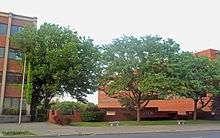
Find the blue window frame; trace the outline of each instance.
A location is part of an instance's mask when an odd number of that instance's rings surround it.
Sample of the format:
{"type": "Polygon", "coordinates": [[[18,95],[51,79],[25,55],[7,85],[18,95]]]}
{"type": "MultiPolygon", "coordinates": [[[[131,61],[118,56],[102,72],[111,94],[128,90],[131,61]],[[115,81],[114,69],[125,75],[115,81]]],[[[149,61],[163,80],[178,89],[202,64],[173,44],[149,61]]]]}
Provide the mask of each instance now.
{"type": "Polygon", "coordinates": [[[0,48],[0,58],[3,57],[4,57],[4,48],[0,48]]]}
{"type": "Polygon", "coordinates": [[[21,60],[21,52],[17,51],[19,50],[10,49],[9,52],[9,57],[8,55],[9,59],[21,60]]]}
{"type": "Polygon", "coordinates": [[[7,25],[5,24],[0,23],[0,35],[6,35],[7,33],[7,25]]]}
{"type": "Polygon", "coordinates": [[[16,25],[12,25],[11,28],[11,35],[14,35],[22,29],[22,27],[16,25]]]}

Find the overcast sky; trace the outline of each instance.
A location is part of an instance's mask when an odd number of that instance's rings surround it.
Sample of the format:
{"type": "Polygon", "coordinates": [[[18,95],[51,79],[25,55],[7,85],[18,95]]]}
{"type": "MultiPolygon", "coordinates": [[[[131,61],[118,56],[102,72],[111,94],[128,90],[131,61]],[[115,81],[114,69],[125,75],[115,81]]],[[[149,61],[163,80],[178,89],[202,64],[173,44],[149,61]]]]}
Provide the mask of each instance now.
{"type": "MultiPolygon", "coordinates": [[[[138,36],[148,34],[159,35],[165,38],[172,38],[180,44],[183,50],[196,51],[211,48],[216,49],[220,49],[220,0],[0,0],[0,11],[7,12],[12,12],[18,14],[38,17],[38,25],[47,22],[59,24],[65,26],[69,26],[79,32],[80,35],[89,36],[94,39],[96,44],[108,43],[114,38],[119,37],[124,34],[127,35],[133,35],[138,36]]],[[[97,103],[96,93],[95,97],[90,95],[89,100],[97,103]]]]}

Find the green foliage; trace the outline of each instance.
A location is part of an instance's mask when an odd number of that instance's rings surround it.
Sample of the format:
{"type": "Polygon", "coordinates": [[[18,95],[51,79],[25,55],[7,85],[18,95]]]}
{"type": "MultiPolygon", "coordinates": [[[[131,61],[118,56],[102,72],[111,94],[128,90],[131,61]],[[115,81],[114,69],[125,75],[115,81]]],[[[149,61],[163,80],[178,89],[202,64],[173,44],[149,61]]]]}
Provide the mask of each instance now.
{"type": "Polygon", "coordinates": [[[103,111],[95,111],[97,112],[91,111],[87,111],[89,112],[85,112],[81,113],[81,117],[82,121],[87,122],[100,122],[104,120],[104,118],[105,112],[103,111]]]}
{"type": "Polygon", "coordinates": [[[149,100],[158,99],[158,98],[163,98],[177,89],[176,86],[178,82],[175,78],[175,72],[172,71],[176,62],[176,58],[179,53],[179,45],[171,39],[165,40],[159,37],[155,36],[146,36],[138,38],[131,36],[126,36],[114,40],[111,44],[103,46],[102,62],[103,72],[102,84],[107,86],[108,90],[105,92],[109,95],[119,99],[119,100],[123,106],[128,106],[132,107],[137,110],[137,114],[143,107],[145,107],[149,100]]]}
{"type": "Polygon", "coordinates": [[[88,103],[86,108],[85,111],[84,111],[80,113],[81,115],[81,117],[82,121],[89,122],[99,122],[104,120],[104,118],[105,112],[100,110],[97,106],[92,103],[88,103]]]}
{"type": "Polygon", "coordinates": [[[56,103],[53,105],[52,105],[51,109],[55,110],[59,110],[63,115],[70,115],[74,113],[75,111],[80,112],[82,121],[94,122],[97,121],[103,121],[104,115],[105,115],[103,111],[100,111],[96,105],[92,103],[88,103],[86,104],[79,102],[74,102],[66,101],[64,102],[56,103]]]}
{"type": "Polygon", "coordinates": [[[99,67],[99,57],[100,55],[98,50],[93,44],[92,40],[81,37],[75,32],[67,28],[52,24],[45,23],[38,29],[34,27],[27,27],[12,37],[12,41],[27,57],[27,63],[29,63],[31,68],[28,75],[30,80],[27,86],[27,98],[29,102],[29,98],[32,95],[31,104],[33,111],[40,104],[44,105],[43,109],[49,109],[49,102],[54,96],[59,95],[63,95],[64,93],[68,93],[74,98],[80,101],[86,102],[85,98],[87,94],[91,94],[96,91],[97,83],[97,78],[100,70],[99,67]],[[32,94],[30,92],[30,89],[32,89],[32,94]]]}
{"type": "Polygon", "coordinates": [[[28,131],[2,131],[1,134],[2,132],[3,136],[22,136],[29,135],[27,136],[33,135],[34,135],[34,134],[28,131]]]}
{"type": "Polygon", "coordinates": [[[204,97],[205,97],[207,93],[210,93],[215,94],[216,91],[215,86],[215,77],[214,77],[216,73],[215,71],[215,67],[214,62],[209,59],[206,57],[195,57],[191,54],[184,54],[186,55],[181,55],[183,56],[182,60],[179,61],[179,68],[181,69],[179,73],[179,76],[182,81],[182,89],[181,89],[178,91],[180,95],[188,98],[192,98],[194,100],[199,100],[199,98],[204,97]]]}
{"type": "Polygon", "coordinates": [[[26,103],[30,105],[31,103],[32,94],[32,90],[31,75],[31,65],[29,61],[28,65],[27,78],[27,84],[24,86],[26,86],[25,89],[25,93],[26,103]]]}
{"type": "Polygon", "coordinates": [[[207,97],[207,94],[211,94],[215,95],[218,91],[216,91],[215,81],[216,71],[214,62],[207,57],[197,57],[194,55],[190,53],[183,53],[178,60],[179,60],[179,62],[176,67],[175,72],[179,72],[177,76],[181,82],[179,85],[179,89],[177,92],[177,94],[184,97],[193,99],[194,101],[194,114],[193,119],[196,120],[197,118],[197,111],[203,108],[208,105],[211,101],[211,99],[207,100],[203,97],[207,97]],[[198,110],[197,104],[199,101],[202,105],[198,110]]]}
{"type": "Polygon", "coordinates": [[[79,102],[76,102],[64,101],[65,102],[56,103],[53,105],[52,105],[51,109],[55,110],[59,110],[63,115],[70,115],[74,113],[74,111],[81,112],[85,111],[88,107],[90,105],[79,102]]]}
{"type": "Polygon", "coordinates": [[[215,63],[216,74],[215,78],[217,81],[217,85],[215,86],[217,86],[216,90],[217,88],[219,92],[220,90],[220,55],[218,55],[215,63]]]}

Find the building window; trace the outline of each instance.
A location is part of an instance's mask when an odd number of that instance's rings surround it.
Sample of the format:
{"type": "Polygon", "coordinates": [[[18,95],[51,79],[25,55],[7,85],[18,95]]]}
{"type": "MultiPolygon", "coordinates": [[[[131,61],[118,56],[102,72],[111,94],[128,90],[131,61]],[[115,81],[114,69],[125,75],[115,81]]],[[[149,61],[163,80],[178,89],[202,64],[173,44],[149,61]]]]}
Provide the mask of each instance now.
{"type": "Polygon", "coordinates": [[[7,108],[11,108],[11,100],[10,99],[12,98],[5,98],[4,101],[4,108],[9,109],[7,108]]]}
{"type": "Polygon", "coordinates": [[[7,33],[7,25],[5,24],[0,23],[0,35],[6,35],[7,33]]]}
{"type": "MultiPolygon", "coordinates": [[[[4,108],[7,109],[19,109],[20,105],[20,98],[4,98],[4,108]]],[[[25,99],[23,99],[22,108],[24,111],[26,107],[25,99]]]]}
{"type": "Polygon", "coordinates": [[[0,48],[0,58],[4,57],[4,48],[0,48]]]}
{"type": "Polygon", "coordinates": [[[116,112],[114,111],[108,111],[107,110],[106,115],[111,116],[115,116],[116,114],[116,112]]]}
{"type": "Polygon", "coordinates": [[[158,112],[158,108],[145,108],[143,114],[146,116],[150,116],[157,112],[158,112]]]}
{"type": "Polygon", "coordinates": [[[2,72],[0,72],[0,83],[2,83],[2,72]]]}
{"type": "Polygon", "coordinates": [[[6,82],[10,84],[21,84],[22,82],[22,74],[14,73],[7,73],[6,78],[6,82]]]}
{"type": "Polygon", "coordinates": [[[21,60],[21,52],[20,52],[17,50],[10,49],[9,52],[9,59],[21,60]]]}
{"type": "Polygon", "coordinates": [[[14,25],[12,25],[11,28],[11,35],[14,35],[22,29],[22,27],[14,25]]]}

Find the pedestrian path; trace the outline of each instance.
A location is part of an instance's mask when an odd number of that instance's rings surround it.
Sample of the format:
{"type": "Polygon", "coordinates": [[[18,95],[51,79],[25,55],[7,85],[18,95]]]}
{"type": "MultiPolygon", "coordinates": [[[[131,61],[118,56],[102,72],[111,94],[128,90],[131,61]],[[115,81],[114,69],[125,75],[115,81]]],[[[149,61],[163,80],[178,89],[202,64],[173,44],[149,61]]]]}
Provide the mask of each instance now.
{"type": "Polygon", "coordinates": [[[124,126],[104,127],[83,127],[65,126],[61,126],[53,124],[46,122],[42,122],[40,123],[22,123],[21,125],[13,123],[4,124],[0,124],[0,132],[3,131],[28,131],[33,133],[37,135],[45,136],[54,135],[79,135],[100,134],[116,134],[133,133],[137,133],[158,132],[183,132],[188,131],[186,132],[195,131],[208,131],[210,130],[215,131],[220,131],[220,124],[216,124],[192,125],[163,125],[143,126],[124,126]]]}

